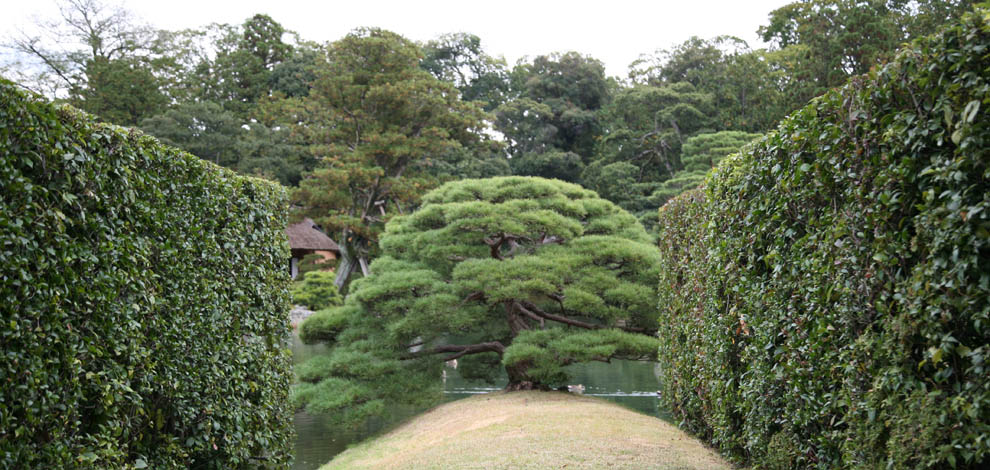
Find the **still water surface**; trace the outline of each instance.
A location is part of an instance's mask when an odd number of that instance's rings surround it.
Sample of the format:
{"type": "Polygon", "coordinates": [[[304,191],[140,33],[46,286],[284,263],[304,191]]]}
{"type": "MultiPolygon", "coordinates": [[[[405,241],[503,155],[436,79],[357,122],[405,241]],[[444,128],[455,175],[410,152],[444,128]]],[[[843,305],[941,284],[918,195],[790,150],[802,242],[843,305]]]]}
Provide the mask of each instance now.
{"type": "MultiPolygon", "coordinates": [[[[597,396],[649,415],[668,420],[668,415],[658,408],[656,392],[659,387],[653,363],[629,361],[614,361],[610,364],[602,363],[579,364],[567,367],[573,377],[571,383],[585,385],[585,395],[597,396]]],[[[296,413],[294,420],[296,433],[294,470],[315,470],[351,445],[383,431],[417,414],[423,410],[398,408],[391,410],[388,418],[371,420],[357,429],[342,429],[331,426],[326,418],[302,412],[296,413]]],[[[480,381],[467,381],[461,378],[454,369],[448,367],[443,400],[451,401],[477,394],[500,390],[505,385],[505,381],[493,385],[480,381]]],[[[321,345],[305,345],[299,339],[297,334],[293,331],[292,346],[294,363],[299,363],[325,351],[325,347],[321,345]]]]}

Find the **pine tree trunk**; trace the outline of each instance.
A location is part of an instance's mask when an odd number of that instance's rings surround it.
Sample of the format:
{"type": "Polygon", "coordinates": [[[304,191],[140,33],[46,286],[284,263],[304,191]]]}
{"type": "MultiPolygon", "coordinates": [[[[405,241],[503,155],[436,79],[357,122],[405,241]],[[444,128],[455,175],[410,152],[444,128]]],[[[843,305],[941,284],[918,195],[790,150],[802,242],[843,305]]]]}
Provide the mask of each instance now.
{"type": "MultiPolygon", "coordinates": [[[[505,389],[507,391],[532,390],[545,390],[547,387],[534,382],[530,376],[526,373],[531,364],[526,363],[519,363],[514,365],[504,367],[508,376],[508,383],[505,389]]],[[[513,301],[509,301],[504,304],[504,308],[508,325],[513,338],[523,330],[528,329],[526,323],[519,315],[517,311],[517,302],[513,301]]]]}
{"type": "Polygon", "coordinates": [[[549,390],[549,387],[538,382],[534,382],[526,372],[531,365],[524,363],[505,367],[509,381],[505,388],[506,391],[539,390],[549,390]]]}
{"type": "Polygon", "coordinates": [[[344,285],[357,266],[357,265],[350,257],[342,255],[340,264],[337,269],[336,276],[334,282],[338,290],[342,290],[344,285]]]}
{"type": "Polygon", "coordinates": [[[338,245],[341,253],[341,260],[336,272],[336,276],[334,282],[338,290],[342,290],[350,276],[356,268],[357,264],[347,242],[348,231],[344,230],[341,234],[338,245]]]}

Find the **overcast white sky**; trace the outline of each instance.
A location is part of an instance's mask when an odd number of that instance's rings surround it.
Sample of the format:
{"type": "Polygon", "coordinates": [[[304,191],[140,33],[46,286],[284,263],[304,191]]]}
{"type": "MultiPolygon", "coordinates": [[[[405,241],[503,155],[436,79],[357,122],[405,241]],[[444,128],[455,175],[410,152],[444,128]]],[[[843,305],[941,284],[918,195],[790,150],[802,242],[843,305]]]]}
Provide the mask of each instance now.
{"type": "MultiPolygon", "coordinates": [[[[509,0],[478,2],[467,0],[325,0],[243,0],[239,1],[175,0],[156,1],[124,0],[122,4],[146,22],[163,29],[193,28],[213,22],[239,24],[254,13],[267,13],[286,28],[299,32],[303,38],[320,41],[336,40],[358,26],[377,26],[397,32],[412,40],[425,41],[444,33],[465,32],[480,36],[483,48],[490,54],[504,56],[511,67],[519,57],[571,50],[590,55],[604,62],[609,75],[625,77],[628,65],[640,55],[684,41],[693,35],[706,38],[724,34],[740,37],[755,48],[763,46],[756,34],[757,28],[766,22],[769,12],[790,2],[786,0],[669,0],[637,1],[625,0],[571,1],[509,0]]],[[[0,35],[5,37],[17,28],[32,24],[32,15],[52,17],[57,13],[54,0],[3,0],[0,18],[0,35]]]]}

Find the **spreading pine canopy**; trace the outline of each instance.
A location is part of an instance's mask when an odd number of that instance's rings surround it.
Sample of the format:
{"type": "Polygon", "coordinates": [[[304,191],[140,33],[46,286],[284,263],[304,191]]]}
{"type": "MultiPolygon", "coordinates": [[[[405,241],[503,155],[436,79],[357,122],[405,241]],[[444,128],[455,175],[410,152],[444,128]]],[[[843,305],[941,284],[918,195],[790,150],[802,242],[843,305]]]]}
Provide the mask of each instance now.
{"type": "Polygon", "coordinates": [[[419,211],[392,219],[380,241],[383,255],[372,264],[372,275],[355,282],[345,305],[318,312],[301,324],[303,341],[329,343],[330,352],[301,365],[294,400],[311,411],[332,413],[342,421],[352,421],[383,412],[386,403],[426,404],[439,396],[442,361],[459,359],[462,376],[492,380],[505,370],[511,388],[542,388],[566,383],[568,364],[597,360],[654,358],[657,349],[655,309],[658,256],[646,232],[632,215],[578,185],[528,176],[454,181],[427,194],[419,211]]]}

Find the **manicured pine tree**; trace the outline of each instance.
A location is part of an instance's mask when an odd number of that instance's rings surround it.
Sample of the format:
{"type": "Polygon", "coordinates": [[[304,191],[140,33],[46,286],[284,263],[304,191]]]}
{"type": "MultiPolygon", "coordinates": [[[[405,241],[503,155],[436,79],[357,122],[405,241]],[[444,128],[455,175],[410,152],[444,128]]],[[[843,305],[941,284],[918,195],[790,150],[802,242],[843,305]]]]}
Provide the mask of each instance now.
{"type": "Polygon", "coordinates": [[[297,371],[303,383],[294,390],[295,402],[311,411],[332,413],[338,420],[351,422],[383,412],[387,403],[427,404],[439,398],[442,362],[458,358],[462,376],[494,380],[504,369],[510,390],[543,389],[567,383],[567,364],[622,359],[653,359],[657,350],[655,310],[658,255],[643,227],[628,212],[574,184],[532,177],[502,177],[451,182],[427,194],[418,212],[393,218],[381,239],[382,256],[372,264],[372,275],[355,282],[344,306],[316,313],[300,326],[304,342],[326,342],[330,352],[306,362],[297,371]]]}

